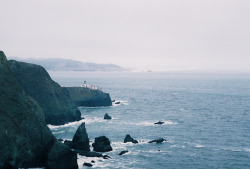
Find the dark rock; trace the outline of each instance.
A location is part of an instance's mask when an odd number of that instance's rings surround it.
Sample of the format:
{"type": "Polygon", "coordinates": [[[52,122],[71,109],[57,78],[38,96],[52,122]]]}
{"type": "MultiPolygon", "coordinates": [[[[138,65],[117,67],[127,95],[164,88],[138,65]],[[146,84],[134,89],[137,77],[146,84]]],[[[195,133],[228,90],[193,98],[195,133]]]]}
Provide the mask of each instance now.
{"type": "Polygon", "coordinates": [[[92,145],[94,149],[94,151],[101,152],[105,152],[112,151],[112,146],[111,148],[110,142],[108,138],[104,136],[99,136],[101,137],[96,137],[94,143],[92,145]]]}
{"type": "Polygon", "coordinates": [[[52,169],[56,169],[60,168],[61,169],[76,169],[78,168],[77,161],[77,154],[69,149],[71,148],[66,147],[68,146],[62,144],[58,142],[55,142],[55,143],[51,149],[48,155],[48,168],[52,169]]]}
{"type": "Polygon", "coordinates": [[[147,142],[150,143],[155,143],[153,142],[157,143],[161,143],[165,141],[166,141],[166,140],[162,138],[160,138],[147,142]]]}
{"type": "Polygon", "coordinates": [[[66,87],[64,88],[68,90],[71,97],[76,106],[94,107],[107,106],[112,106],[112,104],[110,96],[108,93],[104,93],[103,91],[99,90],[93,90],[89,88],[81,87],[66,87]]]}
{"type": "Polygon", "coordinates": [[[107,155],[103,155],[104,160],[105,159],[107,159],[111,158],[111,157],[107,155]]]}
{"type": "Polygon", "coordinates": [[[73,146],[72,141],[66,140],[65,140],[63,144],[64,144],[70,148],[73,149],[73,146]]]}
{"type": "Polygon", "coordinates": [[[115,104],[120,104],[120,102],[115,102],[115,104]]]}
{"type": "Polygon", "coordinates": [[[86,133],[85,123],[83,122],[78,128],[76,132],[73,137],[72,143],[70,144],[72,144],[72,148],[75,149],[86,151],[90,151],[89,140],[87,132],[86,133]]]}
{"type": "Polygon", "coordinates": [[[95,161],[93,160],[91,160],[91,163],[95,163],[95,161]]]}
{"type": "Polygon", "coordinates": [[[77,121],[81,119],[81,114],[71,99],[68,91],[64,88],[63,88],[57,83],[52,80],[46,70],[42,67],[38,65],[21,62],[11,60],[9,62],[11,69],[14,73],[22,87],[23,87],[25,92],[30,96],[36,100],[43,110],[45,116],[45,120],[47,124],[57,125],[61,125],[70,122],[77,121]]]}
{"type": "Polygon", "coordinates": [[[157,122],[153,124],[164,124],[164,122],[160,121],[157,122]]]}
{"type": "MultiPolygon", "coordinates": [[[[16,76],[12,71],[4,53],[0,50],[0,144],[0,168],[31,168],[46,167],[51,162],[48,158],[50,152],[54,151],[54,147],[55,143],[59,145],[57,147],[64,146],[63,144],[58,142],[49,129],[46,124],[44,115],[43,110],[37,102],[31,97],[26,94],[22,86],[19,82],[16,76]]],[[[69,159],[75,157],[69,153],[67,156],[69,159]]],[[[57,156],[61,156],[62,151],[57,152],[57,156]]],[[[69,148],[68,151],[72,152],[69,148]]],[[[57,162],[60,164],[60,161],[57,162]]],[[[74,165],[73,163],[70,165],[74,165]]]]}
{"type": "Polygon", "coordinates": [[[106,113],[104,116],[104,120],[105,119],[109,120],[112,119],[112,117],[106,113]]]}
{"type": "Polygon", "coordinates": [[[94,166],[90,163],[84,163],[83,166],[93,167],[91,166],[94,166]]]}
{"type": "Polygon", "coordinates": [[[130,135],[131,134],[127,134],[124,140],[124,143],[131,142],[136,144],[137,142],[138,144],[138,141],[133,139],[130,135]]]}
{"type": "Polygon", "coordinates": [[[124,150],[122,151],[117,155],[122,155],[129,152],[128,150],[124,150]]]}
{"type": "Polygon", "coordinates": [[[63,139],[60,138],[56,140],[59,140],[57,141],[63,142],[63,139]]]}
{"type": "Polygon", "coordinates": [[[104,157],[101,153],[86,151],[78,150],[74,149],[73,151],[74,151],[80,155],[82,156],[89,157],[104,157]]]}

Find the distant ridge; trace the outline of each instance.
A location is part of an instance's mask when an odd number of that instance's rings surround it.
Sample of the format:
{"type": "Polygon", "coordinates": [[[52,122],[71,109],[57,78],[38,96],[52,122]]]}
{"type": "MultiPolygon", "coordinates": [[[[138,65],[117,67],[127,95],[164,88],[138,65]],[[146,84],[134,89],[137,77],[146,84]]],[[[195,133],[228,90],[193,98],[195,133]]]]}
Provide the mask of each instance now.
{"type": "Polygon", "coordinates": [[[51,71],[99,71],[108,72],[112,72],[131,71],[114,64],[99,64],[87,62],[83,62],[69,59],[58,58],[40,59],[27,59],[15,58],[11,58],[13,59],[30,63],[37,64],[43,66],[46,70],[51,71]]]}

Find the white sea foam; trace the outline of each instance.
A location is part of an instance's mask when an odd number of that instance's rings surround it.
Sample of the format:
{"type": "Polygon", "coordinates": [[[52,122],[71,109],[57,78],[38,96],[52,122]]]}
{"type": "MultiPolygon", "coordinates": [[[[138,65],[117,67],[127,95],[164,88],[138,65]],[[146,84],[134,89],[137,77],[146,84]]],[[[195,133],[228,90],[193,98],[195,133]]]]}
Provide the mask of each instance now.
{"type": "Polygon", "coordinates": [[[125,124],[135,125],[142,126],[154,126],[169,125],[176,125],[179,123],[175,122],[169,121],[164,121],[164,123],[160,125],[156,124],[155,123],[154,125],[155,121],[145,121],[141,122],[122,122],[125,124]]]}
{"type": "Polygon", "coordinates": [[[206,146],[198,144],[194,146],[197,148],[204,148],[206,146]]]}
{"type": "MultiPolygon", "coordinates": [[[[81,123],[85,122],[87,124],[98,122],[111,122],[106,120],[105,120],[102,118],[92,117],[94,118],[86,118],[79,121],[72,122],[62,125],[57,126],[53,125],[50,125],[49,123],[48,127],[53,130],[57,130],[62,128],[71,127],[78,127],[81,123]]],[[[112,118],[115,119],[117,118],[112,118]]]]}
{"type": "Polygon", "coordinates": [[[124,105],[128,105],[128,101],[121,100],[117,100],[114,102],[112,102],[112,106],[117,106],[124,105]],[[115,104],[116,102],[120,102],[120,104],[115,104]]]}

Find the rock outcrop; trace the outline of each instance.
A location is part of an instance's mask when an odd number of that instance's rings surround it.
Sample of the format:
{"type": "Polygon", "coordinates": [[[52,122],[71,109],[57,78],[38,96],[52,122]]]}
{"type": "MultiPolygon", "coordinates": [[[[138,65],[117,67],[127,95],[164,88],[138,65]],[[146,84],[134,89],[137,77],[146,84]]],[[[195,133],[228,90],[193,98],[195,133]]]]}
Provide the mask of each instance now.
{"type": "Polygon", "coordinates": [[[67,146],[62,144],[56,141],[50,150],[48,156],[48,168],[53,169],[63,168],[68,169],[76,169],[78,168],[77,161],[77,154],[69,149],[67,146]]]}
{"type": "Polygon", "coordinates": [[[131,142],[136,144],[137,142],[138,144],[138,141],[134,139],[129,135],[131,134],[127,134],[124,140],[124,143],[131,142]]]}
{"type": "Polygon", "coordinates": [[[103,91],[99,90],[94,90],[89,88],[83,87],[65,87],[69,92],[71,97],[74,102],[76,106],[94,107],[107,106],[111,106],[112,104],[110,96],[108,93],[104,93],[103,91]]]}
{"type": "Polygon", "coordinates": [[[108,138],[104,136],[99,136],[101,137],[96,137],[94,143],[92,144],[93,148],[94,151],[101,152],[105,152],[112,151],[112,146],[111,148],[110,142],[108,138]]]}
{"type": "Polygon", "coordinates": [[[126,150],[121,151],[118,155],[122,155],[128,153],[130,151],[126,150]]]}
{"type": "Polygon", "coordinates": [[[109,114],[106,113],[104,116],[104,119],[109,120],[113,119],[112,118],[109,114]]]}
{"type": "Polygon", "coordinates": [[[161,143],[167,140],[163,139],[164,138],[157,138],[157,139],[147,142],[150,143],[155,143],[153,142],[157,143],[161,143]]]}
{"type": "Polygon", "coordinates": [[[165,123],[163,121],[159,121],[153,124],[160,124],[160,125],[165,123]]]}
{"type": "Polygon", "coordinates": [[[87,132],[86,133],[85,123],[83,122],[78,128],[76,132],[73,137],[73,139],[71,143],[69,145],[70,148],[80,150],[86,151],[90,151],[89,140],[87,132]]]}
{"type": "MultiPolygon", "coordinates": [[[[59,147],[65,146],[58,142],[52,134],[48,127],[46,125],[43,110],[37,102],[31,97],[26,94],[22,86],[19,82],[15,75],[12,71],[4,53],[0,50],[0,122],[0,144],[1,142],[0,151],[0,168],[26,168],[45,167],[49,168],[52,159],[48,158],[49,152],[53,151],[56,152],[53,148],[55,144],[59,147]]],[[[75,160],[73,163],[69,164],[69,168],[77,168],[77,164],[75,160]]],[[[53,161],[59,165],[64,161],[57,159],[53,159],[53,161]]],[[[74,154],[69,154],[67,158],[73,158],[77,156],[74,154]]],[[[58,156],[62,156],[61,152],[57,152],[58,155],[58,156]]],[[[65,148],[70,152],[72,151],[68,148],[65,148]]]]}
{"type": "Polygon", "coordinates": [[[63,88],[57,83],[52,80],[46,70],[42,67],[38,65],[21,62],[11,60],[9,62],[11,69],[14,73],[27,95],[31,96],[32,98],[36,100],[43,110],[45,116],[45,120],[47,124],[57,125],[61,125],[70,122],[77,121],[81,119],[81,114],[71,99],[68,91],[64,88],[63,88]]]}

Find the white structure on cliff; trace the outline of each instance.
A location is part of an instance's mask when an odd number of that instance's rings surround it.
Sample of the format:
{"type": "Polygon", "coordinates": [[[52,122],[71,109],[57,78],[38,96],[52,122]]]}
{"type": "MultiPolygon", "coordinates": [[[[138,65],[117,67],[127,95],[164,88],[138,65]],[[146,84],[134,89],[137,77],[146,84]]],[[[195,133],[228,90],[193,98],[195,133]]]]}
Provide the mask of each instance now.
{"type": "Polygon", "coordinates": [[[84,82],[81,86],[81,87],[93,89],[91,90],[98,90],[99,89],[97,85],[88,85],[86,81],[84,81],[84,82]]]}

